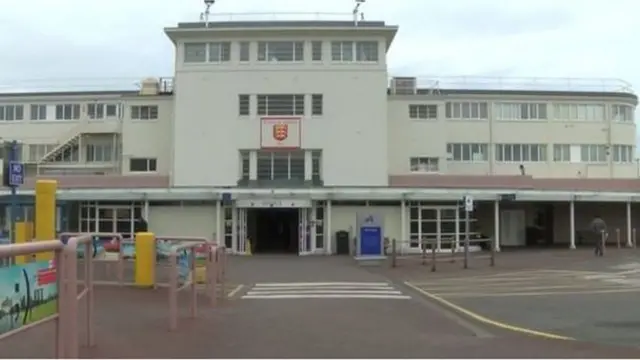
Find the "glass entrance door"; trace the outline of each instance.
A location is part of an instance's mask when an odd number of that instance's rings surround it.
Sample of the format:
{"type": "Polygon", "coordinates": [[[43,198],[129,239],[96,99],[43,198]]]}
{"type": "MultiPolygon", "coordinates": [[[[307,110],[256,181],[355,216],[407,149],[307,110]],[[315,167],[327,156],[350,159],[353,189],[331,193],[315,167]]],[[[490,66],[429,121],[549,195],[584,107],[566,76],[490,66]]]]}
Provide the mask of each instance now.
{"type": "Polygon", "coordinates": [[[299,244],[298,251],[299,255],[307,255],[312,254],[314,250],[312,242],[312,235],[310,217],[311,213],[310,209],[304,208],[300,208],[299,213],[299,244]]]}

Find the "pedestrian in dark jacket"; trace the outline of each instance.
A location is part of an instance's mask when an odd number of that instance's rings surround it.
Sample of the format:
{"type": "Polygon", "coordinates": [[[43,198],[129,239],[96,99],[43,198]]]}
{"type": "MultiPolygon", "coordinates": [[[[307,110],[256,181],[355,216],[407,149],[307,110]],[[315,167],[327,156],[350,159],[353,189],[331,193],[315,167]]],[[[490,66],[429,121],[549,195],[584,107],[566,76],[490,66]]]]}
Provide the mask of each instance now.
{"type": "Polygon", "coordinates": [[[595,246],[594,250],[595,256],[604,256],[604,243],[607,239],[608,236],[606,223],[604,221],[600,216],[595,216],[590,225],[591,230],[595,235],[595,246]]]}

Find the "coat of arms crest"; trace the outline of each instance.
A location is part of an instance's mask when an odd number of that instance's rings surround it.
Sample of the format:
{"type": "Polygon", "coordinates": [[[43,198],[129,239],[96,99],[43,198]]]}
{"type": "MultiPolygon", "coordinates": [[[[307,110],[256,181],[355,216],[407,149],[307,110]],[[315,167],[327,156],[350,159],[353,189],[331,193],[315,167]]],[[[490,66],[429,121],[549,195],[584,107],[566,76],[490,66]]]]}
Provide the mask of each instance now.
{"type": "Polygon", "coordinates": [[[276,140],[281,142],[287,139],[288,135],[288,125],[284,123],[273,124],[273,138],[276,140]]]}

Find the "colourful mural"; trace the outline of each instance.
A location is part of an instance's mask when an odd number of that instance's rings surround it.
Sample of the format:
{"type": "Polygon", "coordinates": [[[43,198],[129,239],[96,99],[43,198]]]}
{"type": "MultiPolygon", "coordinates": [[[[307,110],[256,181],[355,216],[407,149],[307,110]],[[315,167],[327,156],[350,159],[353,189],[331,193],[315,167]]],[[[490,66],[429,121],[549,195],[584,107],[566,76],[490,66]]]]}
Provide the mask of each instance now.
{"type": "Polygon", "coordinates": [[[0,268],[0,334],[14,330],[30,323],[38,321],[52,315],[57,312],[57,302],[58,294],[55,264],[53,260],[34,262],[22,265],[17,265],[0,268]]]}

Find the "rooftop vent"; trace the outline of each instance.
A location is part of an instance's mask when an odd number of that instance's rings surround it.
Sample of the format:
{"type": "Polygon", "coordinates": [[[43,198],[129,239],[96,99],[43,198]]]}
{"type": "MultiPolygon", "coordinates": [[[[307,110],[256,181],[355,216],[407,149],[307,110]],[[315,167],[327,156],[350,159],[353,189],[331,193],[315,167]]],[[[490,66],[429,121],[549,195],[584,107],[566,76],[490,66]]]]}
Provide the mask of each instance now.
{"type": "Polygon", "coordinates": [[[416,94],[417,88],[417,83],[415,77],[392,77],[390,86],[391,90],[391,94],[398,95],[411,95],[416,94]]]}
{"type": "Polygon", "coordinates": [[[146,78],[141,81],[141,82],[139,94],[143,96],[149,96],[158,95],[160,91],[160,83],[158,79],[156,78],[146,78]]]}

